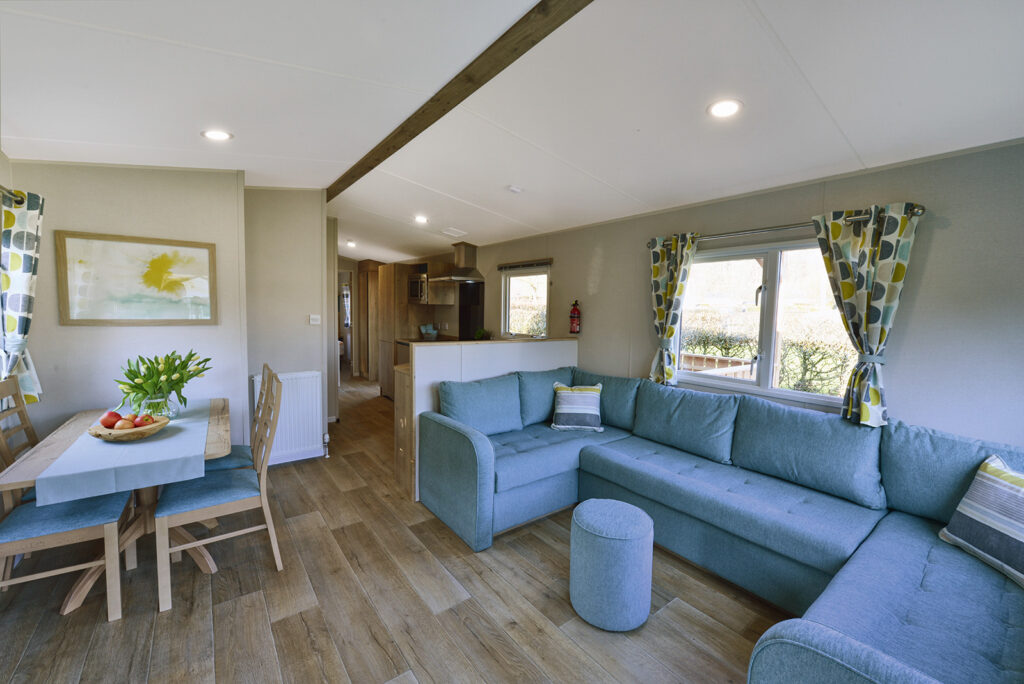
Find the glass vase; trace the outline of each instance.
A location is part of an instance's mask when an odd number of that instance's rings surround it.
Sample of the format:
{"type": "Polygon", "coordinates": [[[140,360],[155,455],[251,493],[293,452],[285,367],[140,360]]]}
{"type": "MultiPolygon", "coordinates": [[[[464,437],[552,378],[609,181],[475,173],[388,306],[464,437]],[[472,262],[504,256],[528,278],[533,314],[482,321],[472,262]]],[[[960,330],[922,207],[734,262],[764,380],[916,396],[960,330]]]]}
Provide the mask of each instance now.
{"type": "Polygon", "coordinates": [[[155,417],[160,416],[164,416],[172,420],[178,417],[179,413],[179,407],[172,395],[157,395],[146,398],[142,401],[138,415],[149,414],[155,417]]]}

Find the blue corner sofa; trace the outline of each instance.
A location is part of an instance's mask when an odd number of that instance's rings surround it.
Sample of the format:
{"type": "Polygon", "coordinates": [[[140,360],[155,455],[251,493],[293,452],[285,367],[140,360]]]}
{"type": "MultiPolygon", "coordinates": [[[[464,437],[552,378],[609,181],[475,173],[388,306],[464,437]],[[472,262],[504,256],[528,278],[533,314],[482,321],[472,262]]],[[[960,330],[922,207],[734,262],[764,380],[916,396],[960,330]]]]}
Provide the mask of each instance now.
{"type": "Polygon", "coordinates": [[[802,617],[777,623],[762,636],[753,650],[748,676],[750,682],[1024,682],[1024,590],[1007,577],[938,538],[984,457],[997,452],[1013,468],[1024,469],[1024,449],[960,437],[898,422],[879,428],[858,427],[833,415],[788,407],[749,396],[715,394],[665,387],[646,380],[598,375],[571,367],[537,372],[520,372],[476,382],[440,384],[440,411],[420,414],[419,469],[421,501],[476,552],[491,546],[493,535],[589,498],[612,498],[635,504],[654,518],[655,543],[802,617]],[[555,380],[570,385],[601,384],[602,433],[551,430],[555,380]]]}

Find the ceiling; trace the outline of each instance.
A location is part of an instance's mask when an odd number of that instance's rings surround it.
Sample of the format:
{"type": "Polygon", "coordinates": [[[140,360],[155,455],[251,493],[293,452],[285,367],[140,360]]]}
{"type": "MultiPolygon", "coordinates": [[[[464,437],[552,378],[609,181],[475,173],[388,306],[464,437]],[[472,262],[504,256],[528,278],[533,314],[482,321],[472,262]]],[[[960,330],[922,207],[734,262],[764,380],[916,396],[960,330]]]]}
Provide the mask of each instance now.
{"type": "MultiPolygon", "coordinates": [[[[454,227],[481,245],[1024,137],[1024,4],[1015,0],[880,0],[808,2],[789,0],[596,0],[404,148],[329,203],[328,214],[338,217],[342,255],[388,261],[437,253],[455,240],[440,231],[454,227]],[[737,97],[746,105],[734,120],[713,120],[705,109],[720,97],[737,97]],[[425,227],[412,221],[416,213],[430,217],[425,227]]],[[[361,157],[533,5],[528,2],[464,0],[380,2],[90,2],[1,2],[3,149],[15,158],[245,169],[249,185],[324,187],[361,157]],[[199,138],[198,130],[216,126],[230,129],[237,137],[220,147],[199,138]]]]}

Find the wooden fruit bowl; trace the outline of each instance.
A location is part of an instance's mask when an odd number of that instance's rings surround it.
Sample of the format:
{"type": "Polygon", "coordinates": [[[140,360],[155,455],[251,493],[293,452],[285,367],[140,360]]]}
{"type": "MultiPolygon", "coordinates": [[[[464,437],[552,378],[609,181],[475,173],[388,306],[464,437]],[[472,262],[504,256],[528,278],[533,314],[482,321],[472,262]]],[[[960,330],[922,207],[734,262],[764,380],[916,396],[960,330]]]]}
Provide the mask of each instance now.
{"type": "Polygon", "coordinates": [[[124,442],[140,440],[150,436],[160,431],[170,422],[169,418],[162,416],[157,416],[154,423],[145,426],[118,430],[97,425],[91,426],[87,432],[92,436],[106,441],[115,442],[124,442]]]}

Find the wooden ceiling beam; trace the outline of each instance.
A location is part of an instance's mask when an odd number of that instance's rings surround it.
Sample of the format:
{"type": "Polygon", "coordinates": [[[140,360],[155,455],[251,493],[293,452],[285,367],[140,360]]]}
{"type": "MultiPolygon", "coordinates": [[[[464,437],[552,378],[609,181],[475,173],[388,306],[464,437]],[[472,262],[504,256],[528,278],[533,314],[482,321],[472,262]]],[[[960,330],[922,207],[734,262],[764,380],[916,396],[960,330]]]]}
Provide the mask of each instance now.
{"type": "Polygon", "coordinates": [[[330,201],[416,137],[560,26],[589,4],[593,0],[541,0],[493,43],[386,137],[327,188],[327,200],[330,201]]]}

